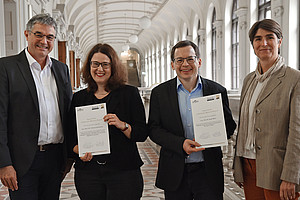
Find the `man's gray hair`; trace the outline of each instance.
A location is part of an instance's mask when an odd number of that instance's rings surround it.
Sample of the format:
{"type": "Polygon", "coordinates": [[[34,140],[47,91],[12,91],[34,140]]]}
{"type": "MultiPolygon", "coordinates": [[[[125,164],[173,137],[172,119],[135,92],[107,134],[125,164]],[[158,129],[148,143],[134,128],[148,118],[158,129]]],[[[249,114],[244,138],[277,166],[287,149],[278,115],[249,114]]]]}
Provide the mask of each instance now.
{"type": "Polygon", "coordinates": [[[54,27],[55,31],[57,31],[57,24],[55,20],[50,16],[50,14],[46,13],[48,14],[38,14],[32,17],[28,22],[26,26],[26,30],[29,31],[31,31],[34,25],[37,24],[42,24],[52,26],[54,27]]]}

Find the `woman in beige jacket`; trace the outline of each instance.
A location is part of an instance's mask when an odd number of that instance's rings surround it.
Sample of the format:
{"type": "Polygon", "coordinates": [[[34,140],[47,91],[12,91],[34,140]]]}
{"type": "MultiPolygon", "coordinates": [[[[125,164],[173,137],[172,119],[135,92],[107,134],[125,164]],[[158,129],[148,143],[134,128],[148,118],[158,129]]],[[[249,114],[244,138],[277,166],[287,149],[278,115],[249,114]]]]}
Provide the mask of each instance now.
{"type": "Polygon", "coordinates": [[[255,23],[251,28],[249,32],[249,37],[255,53],[259,60],[255,71],[246,76],[242,90],[240,104],[239,124],[236,149],[236,153],[234,161],[234,177],[236,183],[244,188],[245,196],[247,200],[252,200],[256,199],[263,200],[293,200],[298,199],[299,195],[300,167],[300,72],[285,65],[284,60],[279,54],[282,41],[282,32],[279,24],[273,20],[269,19],[265,19],[255,23]]]}

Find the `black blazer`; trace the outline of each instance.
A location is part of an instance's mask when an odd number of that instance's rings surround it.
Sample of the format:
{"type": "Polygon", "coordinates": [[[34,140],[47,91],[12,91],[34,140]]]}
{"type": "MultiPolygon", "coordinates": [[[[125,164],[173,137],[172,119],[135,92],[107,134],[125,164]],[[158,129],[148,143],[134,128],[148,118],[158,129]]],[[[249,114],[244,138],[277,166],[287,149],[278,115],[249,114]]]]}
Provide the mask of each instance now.
{"type": "MultiPolygon", "coordinates": [[[[22,176],[27,172],[33,161],[37,148],[40,125],[40,115],[36,88],[33,77],[31,73],[28,61],[25,54],[25,49],[20,54],[0,59],[0,168],[13,164],[18,176],[22,176]]],[[[65,130],[66,115],[71,101],[72,93],[70,82],[68,66],[56,60],[51,58],[52,62],[52,66],[51,68],[55,78],[58,90],[59,100],[59,108],[63,127],[65,130]]]]}
{"type": "MultiPolygon", "coordinates": [[[[183,176],[185,160],[186,154],[183,149],[183,143],[185,139],[183,127],[179,109],[177,93],[177,82],[175,78],[161,84],[152,90],[150,102],[150,112],[149,117],[150,137],[153,141],[161,146],[158,171],[157,173],[156,186],[162,189],[172,191],[176,190],[179,186],[183,176]]],[[[220,147],[215,147],[213,148],[208,148],[203,151],[205,162],[205,168],[209,178],[209,183],[217,192],[224,192],[224,182],[222,160],[222,152],[220,147]]],[[[232,117],[229,106],[227,93],[226,89],[217,83],[207,79],[201,78],[203,89],[203,95],[205,96],[218,93],[222,94],[223,109],[224,114],[228,139],[232,135],[236,127],[236,125],[232,117]]]]}
{"type": "MultiPolygon", "coordinates": [[[[125,121],[132,126],[131,138],[129,140],[124,134],[124,133],[114,126],[109,126],[109,130],[110,148],[111,152],[110,154],[94,156],[92,162],[98,161],[105,162],[108,167],[121,170],[136,169],[140,167],[143,163],[140,157],[137,147],[136,142],[144,142],[148,136],[146,124],[144,107],[139,93],[136,87],[125,85],[115,90],[111,91],[109,95],[106,97],[107,113],[111,113],[116,114],[121,121],[125,121]]],[[[75,113],[75,107],[80,106],[96,104],[100,102],[98,101],[92,92],[88,92],[86,88],[74,94],[71,106],[70,113],[69,133],[70,135],[68,141],[69,156],[76,159],[75,168],[83,167],[89,163],[81,161],[77,154],[72,151],[73,147],[78,144],[77,139],[77,133],[75,113]]]]}

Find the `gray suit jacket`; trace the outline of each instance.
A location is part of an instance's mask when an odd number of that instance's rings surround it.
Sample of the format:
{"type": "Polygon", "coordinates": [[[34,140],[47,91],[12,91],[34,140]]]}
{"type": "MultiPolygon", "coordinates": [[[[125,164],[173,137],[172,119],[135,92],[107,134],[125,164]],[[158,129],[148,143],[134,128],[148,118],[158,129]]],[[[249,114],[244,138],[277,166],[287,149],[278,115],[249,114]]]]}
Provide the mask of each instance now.
{"type": "MultiPolygon", "coordinates": [[[[13,164],[18,176],[23,176],[27,171],[31,165],[35,155],[37,148],[40,124],[40,114],[36,89],[33,77],[30,70],[28,61],[24,50],[19,54],[14,56],[6,57],[0,59],[0,168],[13,164]]],[[[65,118],[71,102],[72,94],[68,69],[66,65],[52,58],[52,70],[57,84],[59,99],[59,107],[62,123],[65,129],[66,120],[65,118]]]]}
{"type": "MultiPolygon", "coordinates": [[[[283,68],[276,72],[271,77],[262,93],[258,98],[255,107],[255,122],[254,120],[255,128],[256,160],[257,186],[267,189],[279,191],[281,182],[283,180],[297,184],[296,189],[299,192],[300,172],[300,71],[284,66],[283,68]]],[[[236,182],[243,182],[241,158],[236,156],[234,163],[234,177],[236,182]]],[[[255,73],[251,72],[245,79],[241,95],[240,105],[242,105],[245,96],[250,84],[255,79],[255,73]]],[[[238,131],[238,135],[243,133],[238,131]]]]}

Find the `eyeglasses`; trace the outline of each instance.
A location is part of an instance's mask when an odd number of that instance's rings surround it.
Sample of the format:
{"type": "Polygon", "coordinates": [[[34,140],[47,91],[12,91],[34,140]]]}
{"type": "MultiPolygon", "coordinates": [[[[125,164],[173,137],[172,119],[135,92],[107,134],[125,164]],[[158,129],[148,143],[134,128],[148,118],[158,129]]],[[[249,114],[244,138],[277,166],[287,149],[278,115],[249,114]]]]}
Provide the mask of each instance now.
{"type": "Polygon", "coordinates": [[[97,68],[101,65],[101,67],[105,70],[109,69],[111,67],[111,63],[105,62],[100,63],[100,62],[95,61],[91,61],[90,64],[91,67],[96,69],[97,68]]]}
{"type": "Polygon", "coordinates": [[[37,31],[38,32],[33,32],[29,31],[34,34],[36,38],[41,39],[45,36],[47,40],[48,41],[52,41],[56,39],[56,36],[52,35],[53,34],[47,35],[45,35],[37,31]]]}
{"type": "Polygon", "coordinates": [[[194,64],[194,63],[196,60],[197,56],[190,56],[186,58],[182,58],[180,57],[174,59],[173,61],[174,61],[176,65],[181,65],[185,62],[183,61],[186,60],[188,64],[194,64]]]}

